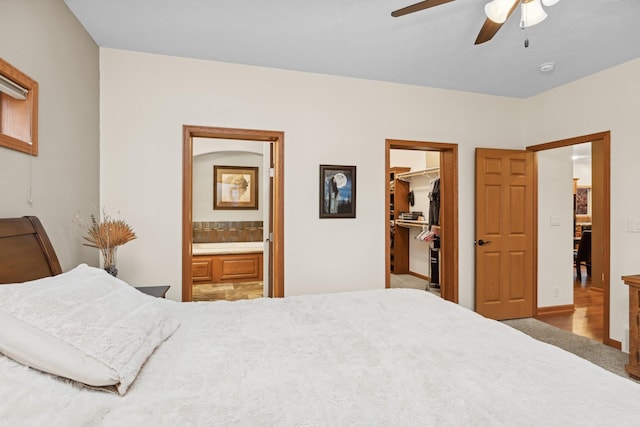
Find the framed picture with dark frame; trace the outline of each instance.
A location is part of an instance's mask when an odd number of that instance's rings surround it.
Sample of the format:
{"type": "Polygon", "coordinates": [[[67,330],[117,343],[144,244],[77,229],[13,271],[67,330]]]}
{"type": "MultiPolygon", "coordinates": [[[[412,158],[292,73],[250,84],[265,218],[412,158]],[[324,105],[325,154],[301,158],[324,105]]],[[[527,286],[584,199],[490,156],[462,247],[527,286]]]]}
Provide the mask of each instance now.
{"type": "Polygon", "coordinates": [[[237,209],[258,210],[258,167],[228,166],[222,166],[214,165],[213,194],[213,209],[237,209]]]}
{"type": "Polygon", "coordinates": [[[356,218],[356,166],[320,165],[319,192],[319,218],[356,218]]]}

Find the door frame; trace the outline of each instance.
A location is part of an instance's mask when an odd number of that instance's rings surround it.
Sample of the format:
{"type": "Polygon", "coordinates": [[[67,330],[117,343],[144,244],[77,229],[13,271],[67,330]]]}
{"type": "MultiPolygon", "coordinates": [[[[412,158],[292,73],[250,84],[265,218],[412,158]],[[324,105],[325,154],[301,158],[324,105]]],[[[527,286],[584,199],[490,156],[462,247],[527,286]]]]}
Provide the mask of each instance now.
{"type": "MultiPolygon", "coordinates": [[[[610,170],[611,154],[610,131],[600,132],[526,147],[527,150],[535,152],[591,142],[592,146],[592,154],[596,149],[601,162],[592,162],[592,176],[600,179],[592,179],[592,196],[594,200],[594,208],[598,202],[599,209],[593,209],[592,216],[592,222],[602,233],[600,238],[602,249],[602,270],[601,268],[603,291],[603,343],[621,350],[621,342],[610,339],[610,235],[611,231],[610,208],[610,170]]],[[[534,212],[535,217],[534,232],[534,244],[536,248],[534,254],[534,316],[538,314],[537,299],[538,284],[537,279],[537,249],[538,245],[537,214],[538,210],[537,177],[537,160],[535,168],[536,185],[534,189],[535,193],[534,212]]]]}
{"type": "Polygon", "coordinates": [[[458,236],[458,144],[405,140],[385,139],[385,219],[385,287],[390,288],[390,226],[389,222],[390,208],[388,201],[390,196],[390,191],[388,179],[390,171],[390,149],[425,151],[435,151],[440,153],[440,184],[441,206],[446,206],[446,209],[441,209],[440,221],[441,239],[440,261],[441,265],[441,297],[458,304],[458,282],[459,278],[458,265],[458,255],[459,251],[458,236]]]}
{"type": "Polygon", "coordinates": [[[273,273],[270,285],[273,291],[273,297],[284,297],[284,132],[278,131],[239,129],[190,125],[183,125],[183,191],[182,214],[182,301],[192,301],[192,258],[193,224],[192,208],[193,202],[193,137],[232,140],[254,141],[268,143],[273,143],[273,186],[271,208],[273,227],[273,238],[270,244],[272,248],[270,259],[273,273]]]}

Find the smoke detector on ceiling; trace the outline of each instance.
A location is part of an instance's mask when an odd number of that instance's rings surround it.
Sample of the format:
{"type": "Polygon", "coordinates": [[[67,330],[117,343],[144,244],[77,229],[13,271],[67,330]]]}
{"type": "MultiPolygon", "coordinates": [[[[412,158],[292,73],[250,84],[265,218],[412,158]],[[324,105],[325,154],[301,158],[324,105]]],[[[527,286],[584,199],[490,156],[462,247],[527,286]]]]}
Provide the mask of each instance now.
{"type": "Polygon", "coordinates": [[[544,73],[549,72],[553,70],[555,66],[555,63],[551,62],[547,62],[540,65],[539,66],[539,70],[544,73]]]}

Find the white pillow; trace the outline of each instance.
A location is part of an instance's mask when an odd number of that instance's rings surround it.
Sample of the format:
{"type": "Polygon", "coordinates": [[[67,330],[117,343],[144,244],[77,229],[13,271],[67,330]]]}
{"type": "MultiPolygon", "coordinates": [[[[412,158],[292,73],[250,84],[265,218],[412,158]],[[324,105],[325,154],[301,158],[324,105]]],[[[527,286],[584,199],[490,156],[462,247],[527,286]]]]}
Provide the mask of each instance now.
{"type": "Polygon", "coordinates": [[[115,386],[120,394],[125,394],[142,366],[155,349],[175,331],[179,323],[165,314],[161,307],[161,301],[141,293],[131,286],[100,269],[81,264],[73,270],[56,276],[23,283],[0,286],[0,352],[19,362],[40,370],[97,387],[115,386]]]}
{"type": "Polygon", "coordinates": [[[88,385],[98,387],[117,384],[119,380],[115,371],[97,360],[78,351],[71,345],[28,324],[1,310],[0,311],[0,352],[22,364],[63,377],[70,378],[88,385]]]}

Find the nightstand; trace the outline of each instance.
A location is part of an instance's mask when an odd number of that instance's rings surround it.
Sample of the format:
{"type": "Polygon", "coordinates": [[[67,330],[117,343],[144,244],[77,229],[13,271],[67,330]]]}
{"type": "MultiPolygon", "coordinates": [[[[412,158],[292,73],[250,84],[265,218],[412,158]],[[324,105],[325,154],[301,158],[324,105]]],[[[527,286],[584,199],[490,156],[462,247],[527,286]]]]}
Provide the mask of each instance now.
{"type": "Polygon", "coordinates": [[[171,286],[165,285],[163,286],[154,286],[136,287],[137,290],[148,295],[159,298],[165,298],[165,296],[170,287],[171,286]]]}

